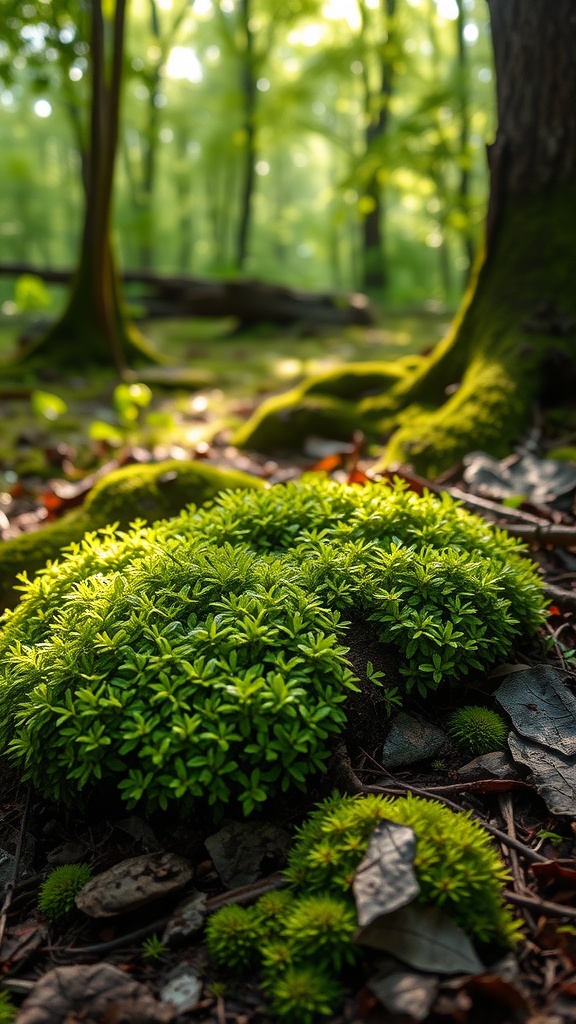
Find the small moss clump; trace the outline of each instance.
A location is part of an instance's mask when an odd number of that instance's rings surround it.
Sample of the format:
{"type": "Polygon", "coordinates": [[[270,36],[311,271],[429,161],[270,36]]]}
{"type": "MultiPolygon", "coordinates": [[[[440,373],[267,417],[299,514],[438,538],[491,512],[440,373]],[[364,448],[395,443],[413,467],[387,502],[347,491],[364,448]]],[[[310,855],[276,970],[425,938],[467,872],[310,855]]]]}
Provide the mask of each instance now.
{"type": "Polygon", "coordinates": [[[452,713],[448,721],[448,731],[450,736],[463,752],[474,757],[491,752],[505,749],[508,727],[504,719],[496,712],[484,706],[465,706],[452,713]]]}
{"type": "Polygon", "coordinates": [[[363,858],[372,831],[379,822],[385,819],[411,827],[416,835],[417,847],[414,868],[420,889],[418,902],[442,907],[474,940],[509,945],[515,940],[517,926],[501,895],[502,886],[509,876],[486,831],[467,813],[457,813],[436,802],[416,797],[390,798],[375,795],[363,798],[334,796],[328,799],[311,814],[300,830],[290,855],[286,874],[293,886],[314,893],[349,893],[356,869],[363,858]]]}
{"type": "Polygon", "coordinates": [[[343,998],[343,988],[334,976],[317,968],[313,963],[312,965],[289,966],[284,972],[270,978],[266,988],[266,992],[271,1010],[276,1017],[298,1024],[311,1024],[317,1016],[330,1016],[343,998]]]}
{"type": "Polygon", "coordinates": [[[261,933],[259,918],[253,907],[244,907],[233,903],[223,907],[209,918],[206,928],[206,939],[209,952],[215,963],[232,971],[241,970],[254,965],[258,960],[258,944],[261,933]]]}
{"type": "Polygon", "coordinates": [[[76,896],[92,877],[92,872],[89,866],[83,863],[63,865],[52,870],[41,886],[39,895],[38,906],[41,912],[51,920],[55,921],[67,917],[74,908],[76,896]]]}
{"type": "Polygon", "coordinates": [[[400,684],[425,696],[447,682],[455,683],[506,658],[520,634],[535,632],[543,618],[542,587],[536,571],[513,539],[462,509],[447,496],[418,496],[401,485],[344,486],[318,476],[285,486],[223,493],[210,507],[190,508],[177,517],[148,526],[141,522],[124,531],[111,528],[87,535],[25,585],[20,606],[4,615],[0,632],[0,744],[37,788],[50,797],[70,802],[109,779],[130,807],[165,809],[175,800],[184,814],[200,799],[220,808],[235,799],[246,813],[294,785],[305,791],[309,774],[325,771],[333,738],[346,727],[345,699],[361,682],[347,658],[345,643],[349,621],[368,625],[397,662],[400,684]]]}
{"type": "Polygon", "coordinates": [[[17,1017],[18,1011],[12,1000],[7,990],[0,990],[0,1024],[13,1024],[17,1017]]]}
{"type": "Polygon", "coordinates": [[[342,797],[336,794],[315,808],[298,831],[285,874],[291,889],[265,895],[250,909],[228,906],[214,914],[207,925],[208,951],[217,963],[237,971],[259,967],[261,984],[273,1014],[299,1023],[318,1014],[334,1012],[343,995],[340,980],[345,969],[356,962],[359,948],[353,943],[358,922],[351,888],[355,872],[365,854],[372,831],[383,819],[412,827],[416,838],[414,869],[419,887],[417,902],[442,908],[475,941],[508,947],[517,939],[518,927],[500,893],[509,876],[485,829],[464,812],[456,813],[440,803],[410,796],[392,799],[377,795],[365,797],[342,797]],[[320,976],[325,1002],[315,1002],[309,981],[320,976]],[[267,911],[276,902],[280,910],[271,936],[267,911]]]}

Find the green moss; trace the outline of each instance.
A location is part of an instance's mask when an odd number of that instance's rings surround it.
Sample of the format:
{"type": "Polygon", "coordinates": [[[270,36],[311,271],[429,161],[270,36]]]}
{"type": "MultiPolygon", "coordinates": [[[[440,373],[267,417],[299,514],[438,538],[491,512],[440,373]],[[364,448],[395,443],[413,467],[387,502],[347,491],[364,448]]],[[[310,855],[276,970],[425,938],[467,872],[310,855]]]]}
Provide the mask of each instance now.
{"type": "Polygon", "coordinates": [[[331,1016],[343,998],[343,987],[333,976],[317,969],[316,965],[300,965],[292,967],[272,977],[268,986],[267,995],[272,1013],[278,1018],[298,1024],[311,1024],[319,1016],[331,1016]]]}
{"type": "Polygon", "coordinates": [[[350,438],[355,430],[361,429],[370,436],[377,434],[379,410],[374,411],[368,403],[364,409],[360,401],[387,389],[405,377],[409,369],[418,363],[418,357],[401,358],[396,363],[376,362],[351,363],[340,369],[316,375],[286,393],[266,400],[249,421],[237,430],[233,440],[237,446],[266,451],[293,449],[300,446],[308,436],[319,434],[331,438],[350,438]]]}
{"type": "Polygon", "coordinates": [[[16,1020],[18,1014],[18,1010],[14,1004],[8,991],[4,989],[5,990],[0,990],[0,1024],[13,1024],[16,1020]]]}
{"type": "Polygon", "coordinates": [[[92,872],[88,864],[79,863],[63,865],[52,870],[42,885],[39,893],[38,906],[41,912],[51,920],[57,920],[67,917],[74,908],[76,896],[92,877],[92,872]]]}
{"type": "Polygon", "coordinates": [[[175,799],[184,814],[200,799],[220,807],[235,799],[246,813],[293,785],[305,790],[309,774],[325,770],[333,737],[346,728],[345,701],[358,682],[345,655],[347,619],[369,623],[398,665],[398,684],[424,695],[449,682],[455,683],[508,657],[518,636],[536,631],[543,619],[542,583],[518,543],[444,496],[417,495],[402,484],[351,487],[316,476],[294,484],[223,492],[210,507],[187,509],[177,518],[120,532],[112,529],[86,536],[27,585],[20,605],[3,617],[0,635],[0,749],[8,750],[30,780],[48,796],[69,801],[108,780],[131,806],[167,808],[175,799]]]}
{"type": "Polygon", "coordinates": [[[312,892],[349,894],[355,871],[365,853],[371,833],[380,820],[390,820],[413,828],[417,842],[414,869],[420,887],[417,902],[441,907],[476,941],[510,945],[517,935],[518,927],[502,898],[501,891],[509,876],[485,829],[467,813],[458,813],[437,802],[416,797],[392,798],[376,795],[365,797],[331,797],[312,812],[300,830],[290,855],[286,874],[296,889],[312,892]]]}
{"type": "Polygon", "coordinates": [[[57,558],[61,550],[69,544],[80,541],[84,533],[115,523],[124,526],[137,519],[151,521],[175,515],[189,503],[200,505],[214,498],[220,490],[237,488],[264,487],[259,479],[237,471],[224,470],[191,461],[186,462],[171,460],[149,465],[132,465],[115,470],[99,481],[89,493],[83,506],[68,513],[62,519],[47,525],[37,532],[26,534],[5,542],[0,547],[0,607],[12,607],[18,602],[17,577],[23,572],[32,575],[50,560],[57,558]]]}
{"type": "Polygon", "coordinates": [[[448,720],[448,730],[451,737],[462,751],[472,756],[476,756],[498,750],[505,750],[508,727],[505,721],[499,714],[484,706],[466,706],[455,711],[448,720]]]}
{"type": "Polygon", "coordinates": [[[206,940],[209,953],[215,963],[232,971],[244,970],[257,964],[259,959],[258,944],[260,932],[258,917],[253,907],[244,907],[233,903],[223,907],[209,917],[206,928],[206,940]]]}
{"type": "Polygon", "coordinates": [[[232,442],[239,447],[269,452],[293,450],[301,447],[307,437],[319,435],[335,439],[350,439],[356,430],[370,431],[370,424],[362,418],[355,403],[327,395],[314,393],[309,395],[300,387],[287,393],[267,399],[249,420],[236,431],[232,442]]]}

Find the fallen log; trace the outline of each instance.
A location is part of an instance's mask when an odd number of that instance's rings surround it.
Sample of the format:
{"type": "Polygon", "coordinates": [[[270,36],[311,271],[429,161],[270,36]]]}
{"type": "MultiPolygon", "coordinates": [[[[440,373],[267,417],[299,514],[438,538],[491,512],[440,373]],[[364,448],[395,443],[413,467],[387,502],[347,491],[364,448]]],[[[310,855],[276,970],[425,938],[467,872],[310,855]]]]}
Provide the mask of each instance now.
{"type": "MultiPolygon", "coordinates": [[[[244,279],[219,281],[182,275],[160,275],[147,271],[125,271],[121,277],[126,284],[143,286],[130,292],[130,301],[142,308],[141,319],[181,317],[236,317],[242,329],[259,323],[317,325],[368,325],[374,322],[368,298],[361,293],[343,294],[309,291],[271,284],[255,279],[244,279]]],[[[9,276],[34,275],[49,283],[67,283],[72,279],[73,271],[39,268],[23,263],[0,263],[0,275],[9,276]]]]}

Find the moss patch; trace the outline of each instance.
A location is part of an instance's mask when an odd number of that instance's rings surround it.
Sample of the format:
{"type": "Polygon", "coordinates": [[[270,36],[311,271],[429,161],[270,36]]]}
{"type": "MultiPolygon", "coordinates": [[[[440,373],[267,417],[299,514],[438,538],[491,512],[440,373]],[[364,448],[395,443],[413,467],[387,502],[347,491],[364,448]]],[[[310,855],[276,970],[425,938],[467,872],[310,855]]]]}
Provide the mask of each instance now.
{"type": "MultiPolygon", "coordinates": [[[[345,642],[350,621],[375,635],[384,655],[391,650],[398,664],[398,686],[424,696],[449,683],[456,684],[509,656],[518,637],[535,632],[542,621],[542,589],[536,570],[513,539],[462,509],[447,496],[415,495],[402,484],[353,487],[315,476],[297,483],[223,492],[209,507],[189,508],[173,519],[87,535],[27,585],[20,605],[4,615],[0,637],[0,748],[8,751],[34,785],[48,796],[69,801],[108,780],[131,806],[166,809],[175,800],[183,813],[199,800],[222,808],[236,800],[246,813],[292,786],[306,789],[309,774],[325,771],[335,736],[346,729],[347,694],[360,686],[378,694],[364,648],[365,665],[350,662],[345,642]]],[[[377,696],[367,712],[373,721],[377,696]]]]}
{"type": "Polygon", "coordinates": [[[19,593],[15,588],[18,575],[25,572],[30,576],[50,560],[56,559],[62,548],[81,539],[87,531],[99,529],[113,523],[126,526],[138,518],[150,522],[175,515],[189,503],[201,505],[215,497],[222,490],[240,488],[262,488],[261,480],[238,471],[224,470],[198,463],[172,460],[156,464],[127,466],[112,472],[96,484],[87,497],[83,506],[70,512],[61,519],[33,533],[25,534],[0,545],[0,607],[13,607],[19,599],[19,593]]]}

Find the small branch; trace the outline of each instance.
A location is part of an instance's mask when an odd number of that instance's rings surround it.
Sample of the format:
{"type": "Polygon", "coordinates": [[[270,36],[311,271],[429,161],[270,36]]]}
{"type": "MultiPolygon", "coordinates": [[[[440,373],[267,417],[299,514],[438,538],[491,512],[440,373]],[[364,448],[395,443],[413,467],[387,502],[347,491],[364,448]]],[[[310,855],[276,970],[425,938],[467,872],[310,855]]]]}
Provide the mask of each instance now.
{"type": "MultiPolygon", "coordinates": [[[[568,590],[555,586],[551,584],[547,584],[544,589],[545,596],[551,600],[555,604],[565,610],[570,611],[576,611],[576,590],[568,590]]],[[[576,539],[574,543],[576,544],[576,539]]]]}
{"type": "Polygon", "coordinates": [[[512,536],[530,543],[569,548],[576,547],[576,528],[544,523],[539,525],[529,525],[511,524],[506,526],[507,532],[512,536]]]}
{"type": "MultiPolygon", "coordinates": [[[[373,785],[365,785],[360,784],[364,793],[384,793],[388,795],[398,795],[403,792],[410,792],[428,799],[435,799],[458,812],[462,812],[463,808],[454,802],[439,795],[402,782],[395,786],[389,787],[373,785]]],[[[496,827],[480,819],[481,825],[496,838],[511,848],[516,850],[529,861],[545,863],[547,859],[522,843],[512,838],[496,827]]]]}
{"type": "Polygon", "coordinates": [[[506,889],[503,894],[506,900],[510,903],[521,908],[528,909],[546,916],[574,919],[576,919],[576,908],[569,907],[549,901],[540,900],[537,898],[524,895],[519,895],[506,889]]]}
{"type": "Polygon", "coordinates": [[[28,787],[22,818],[19,837],[14,859],[14,863],[11,880],[6,884],[4,901],[0,913],[0,954],[5,932],[8,914],[12,901],[17,882],[20,864],[27,826],[31,796],[31,791],[28,787]]]}

